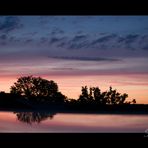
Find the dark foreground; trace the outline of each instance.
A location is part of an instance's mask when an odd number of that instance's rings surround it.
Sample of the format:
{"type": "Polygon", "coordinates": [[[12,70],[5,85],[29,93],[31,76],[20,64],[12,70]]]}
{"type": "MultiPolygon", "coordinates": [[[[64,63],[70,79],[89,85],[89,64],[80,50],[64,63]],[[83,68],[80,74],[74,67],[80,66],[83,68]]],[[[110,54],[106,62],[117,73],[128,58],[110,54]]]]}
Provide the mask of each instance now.
{"type": "Polygon", "coordinates": [[[1,97],[0,100],[0,111],[17,111],[22,112],[20,111],[33,112],[41,112],[39,111],[58,113],[85,113],[90,114],[88,113],[114,114],[148,114],[148,104],[124,104],[106,105],[94,103],[85,103],[76,101],[72,102],[53,102],[55,103],[43,102],[32,101],[22,98],[20,98],[12,97],[8,95],[8,97],[1,97]]]}
{"type": "Polygon", "coordinates": [[[25,105],[15,106],[0,106],[0,111],[12,111],[17,112],[15,111],[24,112],[43,112],[60,113],[78,113],[95,114],[148,114],[148,105],[141,104],[137,104],[119,105],[109,105],[99,106],[91,105],[93,106],[81,105],[44,105],[46,104],[42,105],[36,104],[35,105],[29,106],[25,105]]]}

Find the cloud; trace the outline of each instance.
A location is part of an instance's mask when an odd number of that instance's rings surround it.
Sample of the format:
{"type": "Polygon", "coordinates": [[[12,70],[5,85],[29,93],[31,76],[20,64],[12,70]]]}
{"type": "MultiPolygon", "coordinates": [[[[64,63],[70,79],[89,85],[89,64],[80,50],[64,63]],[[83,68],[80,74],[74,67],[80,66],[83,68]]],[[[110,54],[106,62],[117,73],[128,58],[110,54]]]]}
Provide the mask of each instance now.
{"type": "Polygon", "coordinates": [[[18,17],[10,16],[8,17],[6,17],[3,22],[0,22],[0,32],[7,33],[16,29],[18,29],[24,26],[20,23],[20,19],[18,17]]]}
{"type": "Polygon", "coordinates": [[[46,37],[41,37],[40,40],[41,45],[42,44],[48,41],[48,38],[46,37]]]}
{"type": "MultiPolygon", "coordinates": [[[[137,39],[138,39],[139,36],[140,38],[140,35],[136,34],[129,34],[124,37],[118,37],[118,42],[121,43],[119,42],[124,42],[128,44],[133,42],[137,39]]],[[[143,36],[141,36],[141,37],[142,37],[143,36]]]]}
{"type": "Polygon", "coordinates": [[[87,35],[76,35],[72,40],[72,42],[78,42],[83,40],[87,38],[87,35]]]}
{"type": "Polygon", "coordinates": [[[41,37],[39,43],[43,44],[46,46],[45,44],[48,43],[50,47],[50,45],[52,45],[56,48],[62,48],[68,50],[77,50],[81,49],[84,50],[84,49],[96,51],[98,50],[102,50],[101,51],[105,49],[110,51],[115,49],[124,50],[147,50],[147,47],[148,37],[146,34],[145,36],[136,34],[129,34],[124,36],[120,36],[117,34],[111,34],[103,35],[103,37],[99,35],[98,36],[100,37],[97,37],[93,38],[93,37],[87,34],[81,34],[79,35],[75,35],[71,37],[67,36],[53,37],[41,37]]]}
{"type": "Polygon", "coordinates": [[[39,33],[37,31],[33,31],[35,32],[31,32],[25,33],[22,35],[32,37],[36,35],[37,34],[39,33]]]}
{"type": "Polygon", "coordinates": [[[119,61],[119,59],[109,58],[93,57],[72,57],[68,56],[70,57],[66,56],[55,56],[53,57],[49,57],[52,58],[59,59],[70,60],[74,60],[87,61],[119,61]]]}
{"type": "Polygon", "coordinates": [[[69,43],[69,46],[68,44],[67,49],[76,49],[87,48],[89,44],[88,43],[87,41],[85,41],[78,43],[73,43],[75,42],[69,43]]]}
{"type": "Polygon", "coordinates": [[[65,48],[64,47],[66,46],[66,42],[62,42],[58,44],[57,47],[65,48]]]}
{"type": "Polygon", "coordinates": [[[148,44],[147,46],[148,39],[148,35],[132,34],[121,35],[117,34],[107,33],[109,34],[97,34],[96,36],[92,36],[92,34],[84,34],[84,32],[81,34],[64,35],[62,34],[55,36],[47,36],[47,34],[43,34],[40,36],[36,35],[37,32],[33,31],[29,31],[31,32],[27,32],[26,36],[18,37],[20,36],[15,36],[15,34],[8,34],[4,33],[4,32],[0,34],[0,46],[2,47],[4,46],[8,48],[8,51],[10,47],[13,48],[20,47],[20,50],[26,47],[26,49],[29,53],[31,48],[36,48],[36,50],[40,51],[42,47],[43,48],[42,50],[50,51],[53,53],[58,51],[58,54],[66,51],[68,53],[65,55],[72,55],[72,52],[76,55],[84,55],[84,52],[93,56],[100,53],[104,55],[100,55],[102,56],[111,54],[112,55],[118,55],[125,54],[132,55],[132,50],[136,50],[136,51],[133,55],[138,54],[138,51],[142,51],[147,52],[148,50],[148,44]],[[74,53],[75,51],[76,49],[78,53],[74,53]],[[127,53],[129,49],[131,53],[127,53]]]}
{"type": "Polygon", "coordinates": [[[125,41],[128,45],[129,44],[135,41],[139,36],[140,35],[134,35],[130,34],[125,37],[125,41]]]}
{"type": "Polygon", "coordinates": [[[53,70],[61,70],[59,71],[63,70],[61,71],[66,70],[76,70],[76,68],[66,68],[62,67],[60,68],[50,68],[53,70]]]}
{"type": "Polygon", "coordinates": [[[59,41],[59,39],[57,38],[51,38],[50,40],[50,44],[52,44],[59,41]]]}
{"type": "MultiPolygon", "coordinates": [[[[123,85],[121,86],[126,85],[131,85],[135,86],[136,85],[140,86],[141,85],[148,86],[148,82],[130,82],[126,81],[128,82],[124,81],[120,81],[116,82],[112,82],[117,85],[118,84],[119,85],[123,85]]],[[[141,75],[142,75],[142,74],[141,73],[141,75]]]]}
{"type": "Polygon", "coordinates": [[[146,46],[142,47],[143,50],[148,50],[148,45],[144,45],[146,46]]]}
{"type": "Polygon", "coordinates": [[[146,35],[133,34],[129,34],[127,35],[121,36],[117,34],[110,34],[106,35],[104,34],[101,38],[99,34],[98,36],[100,37],[95,38],[91,37],[87,35],[79,35],[75,36],[71,39],[68,41],[61,44],[62,46],[63,47],[69,49],[94,49],[98,50],[101,49],[101,50],[105,49],[110,50],[114,49],[133,50],[139,50],[143,49],[143,50],[147,49],[147,45],[146,44],[148,41],[148,36],[146,35]]]}
{"type": "Polygon", "coordinates": [[[89,44],[88,40],[89,38],[89,36],[87,35],[77,35],[72,38],[73,39],[66,40],[66,44],[62,44],[62,46],[65,45],[65,48],[70,49],[74,49],[87,48],[89,44]]]}
{"type": "Polygon", "coordinates": [[[103,43],[101,42],[106,42],[118,36],[115,34],[110,34],[112,35],[108,35],[100,38],[92,42],[92,44],[103,43]]]}
{"type": "Polygon", "coordinates": [[[50,39],[50,44],[56,43],[61,41],[64,40],[64,36],[63,38],[58,38],[54,37],[50,39]]]}
{"type": "Polygon", "coordinates": [[[54,35],[64,34],[64,31],[58,28],[54,28],[51,32],[51,33],[49,34],[54,35]]]}
{"type": "Polygon", "coordinates": [[[56,20],[60,21],[64,21],[68,18],[65,16],[56,16],[53,15],[49,16],[39,16],[38,18],[40,23],[43,24],[48,24],[49,22],[58,21],[56,20]]]}
{"type": "Polygon", "coordinates": [[[92,20],[96,19],[96,16],[72,16],[71,19],[71,23],[77,24],[81,24],[88,23],[90,21],[94,21],[92,20]]]}
{"type": "Polygon", "coordinates": [[[126,49],[130,50],[143,49],[142,46],[145,44],[142,39],[143,37],[141,35],[135,34],[129,34],[123,37],[118,37],[117,42],[118,43],[120,47],[124,47],[126,49]],[[141,39],[141,43],[140,44],[139,39],[141,39]]]}
{"type": "Polygon", "coordinates": [[[65,44],[65,48],[70,49],[87,49],[85,48],[90,49],[94,48],[97,49],[111,49],[112,45],[111,42],[109,45],[108,42],[113,41],[118,37],[116,34],[110,34],[102,37],[100,37],[96,39],[93,38],[88,35],[77,35],[72,38],[72,39],[67,42],[62,44],[63,47],[65,44]]]}
{"type": "Polygon", "coordinates": [[[0,40],[6,40],[7,39],[7,35],[6,34],[2,34],[0,37],[0,40]]]}
{"type": "Polygon", "coordinates": [[[24,42],[26,43],[30,43],[34,41],[33,39],[28,39],[24,42]]]}
{"type": "Polygon", "coordinates": [[[117,42],[120,43],[126,40],[125,39],[124,37],[123,37],[118,37],[117,42]]]}
{"type": "Polygon", "coordinates": [[[6,46],[8,37],[6,34],[2,34],[0,37],[0,45],[2,46],[6,46]]]}
{"type": "Polygon", "coordinates": [[[80,30],[75,33],[77,34],[81,34],[85,32],[81,30],[80,30]]]}

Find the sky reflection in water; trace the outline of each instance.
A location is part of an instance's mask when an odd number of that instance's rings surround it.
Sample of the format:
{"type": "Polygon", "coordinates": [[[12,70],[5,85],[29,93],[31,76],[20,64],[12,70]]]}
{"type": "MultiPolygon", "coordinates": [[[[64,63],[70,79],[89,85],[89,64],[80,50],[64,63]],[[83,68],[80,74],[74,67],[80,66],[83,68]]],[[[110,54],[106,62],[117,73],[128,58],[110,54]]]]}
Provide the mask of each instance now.
{"type": "Polygon", "coordinates": [[[87,133],[85,132],[94,133],[118,133],[122,132],[129,133],[134,133],[136,132],[140,133],[144,133],[145,131],[148,127],[148,116],[146,115],[121,115],[99,114],[57,114],[53,113],[37,112],[31,113],[33,112],[19,112],[15,113],[9,112],[0,112],[0,132],[3,133],[3,132],[10,133],[37,133],[35,132],[42,133],[76,133],[87,133]]]}

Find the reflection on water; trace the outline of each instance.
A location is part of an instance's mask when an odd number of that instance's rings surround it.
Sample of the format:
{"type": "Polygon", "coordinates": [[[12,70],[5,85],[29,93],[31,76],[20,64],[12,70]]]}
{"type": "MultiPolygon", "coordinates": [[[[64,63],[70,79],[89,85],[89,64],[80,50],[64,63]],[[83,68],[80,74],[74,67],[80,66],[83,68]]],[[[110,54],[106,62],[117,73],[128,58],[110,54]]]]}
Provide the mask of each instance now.
{"type": "Polygon", "coordinates": [[[40,123],[40,122],[49,118],[50,119],[52,119],[56,113],[52,113],[40,112],[15,112],[16,115],[18,120],[22,122],[29,123],[29,124],[34,123],[40,123]]]}
{"type": "Polygon", "coordinates": [[[40,112],[14,112],[16,113],[10,112],[0,112],[0,133],[3,132],[14,133],[22,132],[29,133],[31,132],[36,133],[40,132],[45,133],[107,133],[121,133],[119,132],[127,133],[131,132],[132,133],[138,132],[139,133],[144,133],[148,128],[148,115],[129,115],[123,114],[125,115],[113,114],[84,114],[62,113],[40,112]]]}

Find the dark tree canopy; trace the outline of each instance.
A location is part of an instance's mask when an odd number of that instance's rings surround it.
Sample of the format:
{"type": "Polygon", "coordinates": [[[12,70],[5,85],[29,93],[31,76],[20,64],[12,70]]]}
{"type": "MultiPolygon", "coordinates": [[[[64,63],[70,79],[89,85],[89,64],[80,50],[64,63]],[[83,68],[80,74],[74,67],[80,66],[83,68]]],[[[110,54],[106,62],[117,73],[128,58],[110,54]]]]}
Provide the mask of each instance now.
{"type": "Polygon", "coordinates": [[[101,91],[99,88],[100,87],[91,87],[90,86],[89,91],[87,86],[83,87],[82,86],[81,92],[82,92],[80,96],[79,97],[78,101],[83,104],[84,103],[94,103],[100,105],[104,105],[109,104],[113,105],[118,104],[125,104],[129,103],[128,104],[132,103],[135,104],[136,102],[136,101],[134,98],[131,102],[127,102],[126,99],[128,96],[128,94],[124,93],[125,94],[121,94],[115,89],[114,91],[111,86],[108,91],[102,92],[101,91]]]}
{"type": "Polygon", "coordinates": [[[11,94],[14,94],[18,95],[23,96],[28,99],[31,100],[43,101],[47,100],[51,102],[56,102],[58,100],[59,102],[63,102],[65,96],[58,92],[58,87],[57,83],[56,83],[52,80],[49,81],[40,77],[26,76],[24,77],[22,77],[18,78],[17,82],[15,82],[13,86],[11,86],[10,90],[11,94]],[[58,97],[59,99],[59,100],[57,99],[58,97]]]}
{"type": "Polygon", "coordinates": [[[51,80],[51,81],[46,80],[39,77],[28,76],[26,77],[20,77],[14,84],[11,88],[11,93],[13,93],[17,94],[22,95],[28,98],[33,96],[37,97],[42,96],[51,96],[58,91],[58,87],[56,83],[55,82],[51,80]]]}

